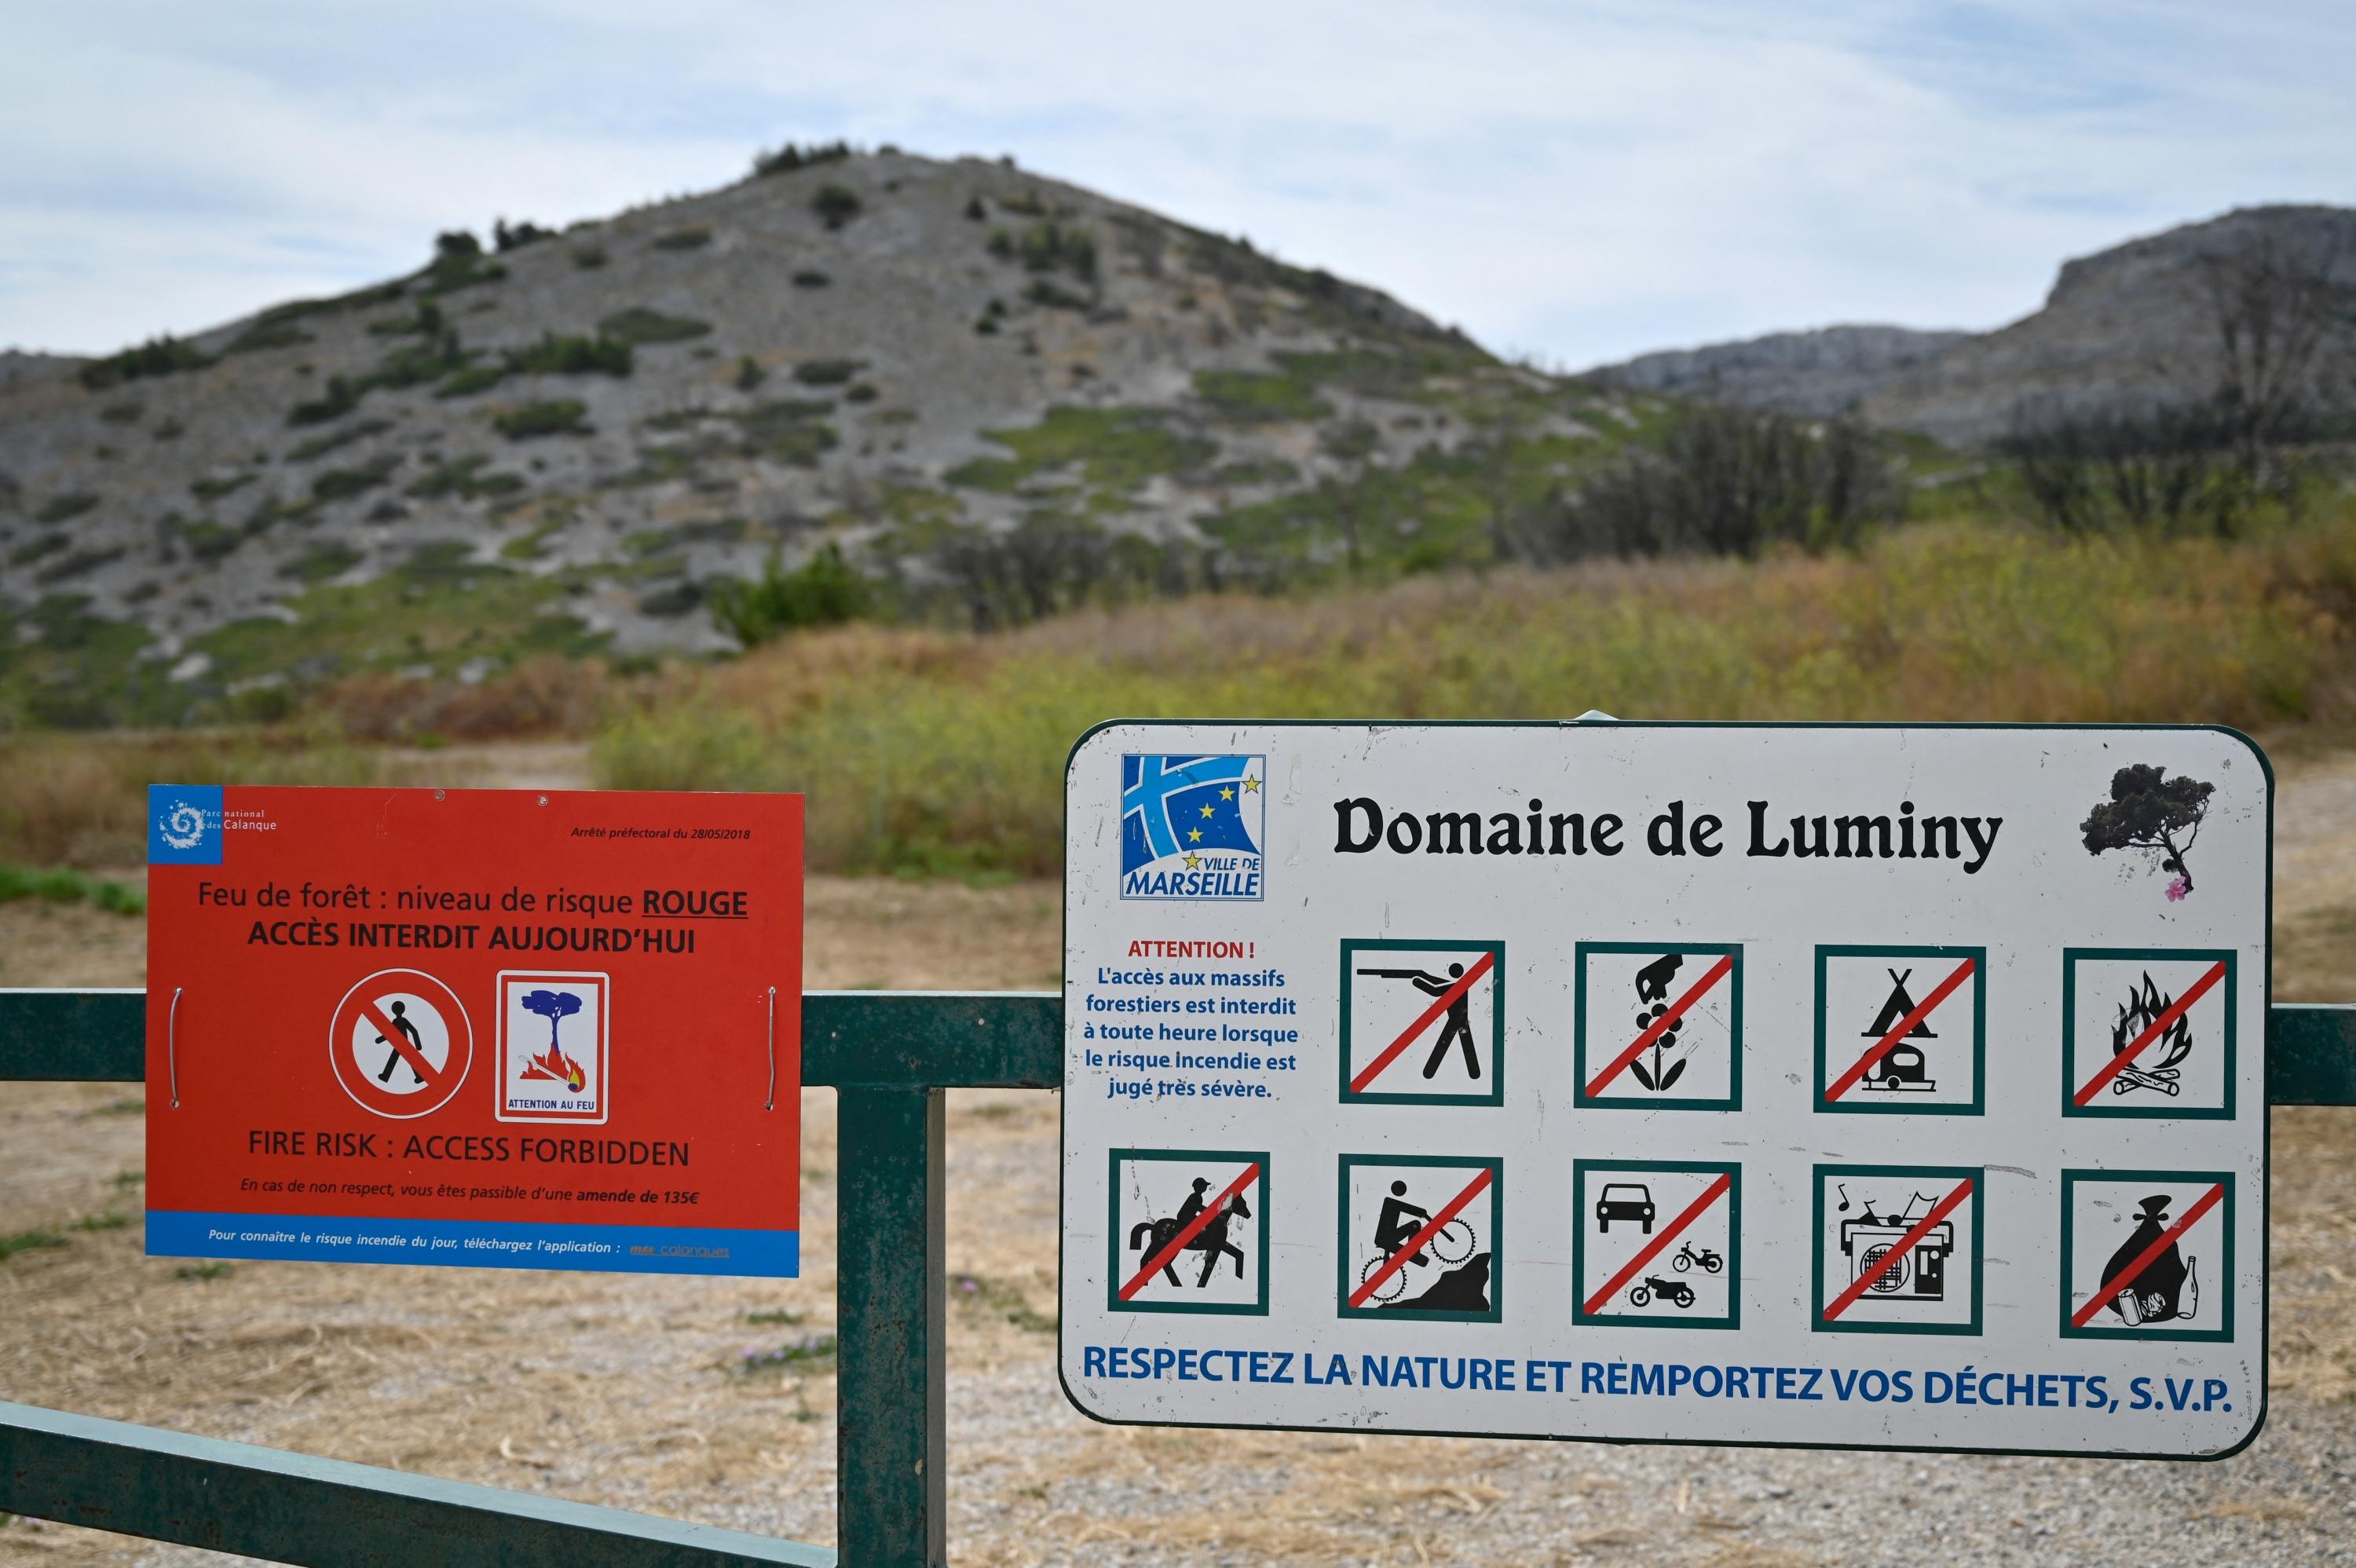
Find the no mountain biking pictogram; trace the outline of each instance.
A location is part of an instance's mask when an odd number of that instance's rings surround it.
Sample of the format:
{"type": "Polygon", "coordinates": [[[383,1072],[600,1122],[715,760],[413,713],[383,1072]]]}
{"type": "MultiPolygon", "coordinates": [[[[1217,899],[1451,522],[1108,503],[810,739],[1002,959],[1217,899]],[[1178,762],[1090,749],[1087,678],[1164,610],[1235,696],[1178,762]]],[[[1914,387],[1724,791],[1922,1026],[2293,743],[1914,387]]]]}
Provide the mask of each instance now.
{"type": "Polygon", "coordinates": [[[454,990],[433,976],[412,969],[387,969],[369,975],[354,985],[337,1006],[329,1029],[329,1059],[337,1082],[354,1102],[373,1114],[393,1119],[415,1119],[446,1105],[465,1082],[472,1062],[473,1040],[470,1020],[454,990]]]}

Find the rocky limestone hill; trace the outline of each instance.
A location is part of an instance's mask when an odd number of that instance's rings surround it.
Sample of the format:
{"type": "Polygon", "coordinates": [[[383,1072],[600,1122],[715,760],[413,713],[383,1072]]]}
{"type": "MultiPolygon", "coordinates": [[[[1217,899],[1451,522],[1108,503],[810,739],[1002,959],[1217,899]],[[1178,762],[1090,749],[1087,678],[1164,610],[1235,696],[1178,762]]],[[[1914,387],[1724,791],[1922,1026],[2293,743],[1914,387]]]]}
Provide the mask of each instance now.
{"type": "MultiPolygon", "coordinates": [[[[1589,373],[1602,385],[1713,398],[1741,405],[1817,414],[1853,410],[1877,427],[1921,432],[1950,444],[1976,444],[2002,436],[2021,418],[2048,418],[2203,398],[2218,388],[2221,372],[2219,277],[2268,269],[2336,291],[2342,319],[2356,322],[2356,210],[2319,206],[2274,206],[2241,209],[2066,262],[2041,309],[2007,326],[1986,334],[1914,333],[1890,327],[1837,327],[1641,357],[1589,373]]],[[[2344,401],[2356,381],[2356,341],[2342,330],[2314,366],[2315,397],[2344,401]]]]}
{"type": "Polygon", "coordinates": [[[1960,331],[1925,331],[1889,325],[1856,325],[1768,335],[1739,342],[1650,353],[1590,373],[1601,381],[1619,388],[1823,418],[1847,412],[1868,395],[1972,336],[1960,331]]]}
{"type": "Polygon", "coordinates": [[[489,246],[450,236],[421,272],[336,298],[293,302],[194,336],[86,361],[11,355],[0,375],[0,721],[173,723],[360,670],[482,676],[534,653],[697,654],[735,645],[712,608],[715,587],[836,546],[905,612],[1004,621],[1128,583],[1144,592],[1267,577],[1361,553],[1426,564],[1477,553],[1514,497],[1549,485],[1643,422],[1628,400],[1513,368],[1382,293],[1002,163],[828,152],[776,157],[736,186],[551,234],[524,224],[489,246]]]}

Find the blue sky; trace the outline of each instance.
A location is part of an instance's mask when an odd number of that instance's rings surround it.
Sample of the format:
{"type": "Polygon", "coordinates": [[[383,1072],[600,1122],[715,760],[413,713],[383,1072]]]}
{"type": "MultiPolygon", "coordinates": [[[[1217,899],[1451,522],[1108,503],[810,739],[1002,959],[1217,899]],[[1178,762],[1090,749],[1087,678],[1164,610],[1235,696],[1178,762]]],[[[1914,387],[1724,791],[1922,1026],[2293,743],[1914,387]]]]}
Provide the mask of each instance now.
{"type": "Polygon", "coordinates": [[[158,331],[194,331],[292,295],[341,289],[416,266],[437,229],[516,217],[557,223],[734,179],[758,144],[839,136],[938,155],[996,154],[1382,287],[1501,349],[1573,368],[1644,350],[1852,319],[1989,327],[2035,308],[2062,259],[2240,205],[2286,199],[2356,203],[2356,6],[2329,3],[1855,5],[1666,0],[1622,5],[1462,4],[809,6],[722,0],[212,5],[79,0],[12,6],[0,18],[0,347],[103,351],[158,331]]]}

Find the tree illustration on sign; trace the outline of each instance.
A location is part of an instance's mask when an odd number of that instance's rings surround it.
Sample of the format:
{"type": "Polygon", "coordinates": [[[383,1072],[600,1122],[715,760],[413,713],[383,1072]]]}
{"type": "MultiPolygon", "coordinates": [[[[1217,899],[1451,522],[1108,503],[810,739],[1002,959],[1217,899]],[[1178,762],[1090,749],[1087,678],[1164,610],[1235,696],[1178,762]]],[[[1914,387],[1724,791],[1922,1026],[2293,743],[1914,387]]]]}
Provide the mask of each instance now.
{"type": "Polygon", "coordinates": [[[551,1040],[545,1052],[527,1059],[522,1075],[527,1078],[544,1077],[562,1081],[573,1093],[582,1092],[585,1084],[585,1071],[562,1051],[558,1036],[559,1020],[582,1011],[582,997],[573,992],[534,989],[519,998],[519,1005],[527,1011],[547,1018],[551,1026],[551,1040]]]}
{"type": "Polygon", "coordinates": [[[2112,778],[2109,799],[2095,804],[2082,825],[2084,845],[2091,855],[2109,849],[2152,849],[2161,851],[2160,869],[2175,874],[2166,891],[2170,901],[2180,901],[2194,889],[2185,854],[2196,839],[2215,786],[2180,774],[2169,779],[2161,767],[2148,764],[2134,764],[2119,769],[2112,778]]]}

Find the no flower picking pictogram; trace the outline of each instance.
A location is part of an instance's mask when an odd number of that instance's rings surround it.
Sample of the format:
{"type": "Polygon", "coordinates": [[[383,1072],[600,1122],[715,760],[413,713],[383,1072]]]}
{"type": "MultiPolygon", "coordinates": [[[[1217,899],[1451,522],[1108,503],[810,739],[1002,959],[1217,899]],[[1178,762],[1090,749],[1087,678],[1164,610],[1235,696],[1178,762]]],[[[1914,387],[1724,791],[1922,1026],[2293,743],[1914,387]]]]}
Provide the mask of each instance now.
{"type": "Polygon", "coordinates": [[[149,1075],[173,1091],[149,1102],[147,1250],[155,1254],[776,1275],[798,1273],[800,799],[793,796],[226,787],[218,809],[217,858],[187,860],[178,848],[150,870],[149,1075]]]}

